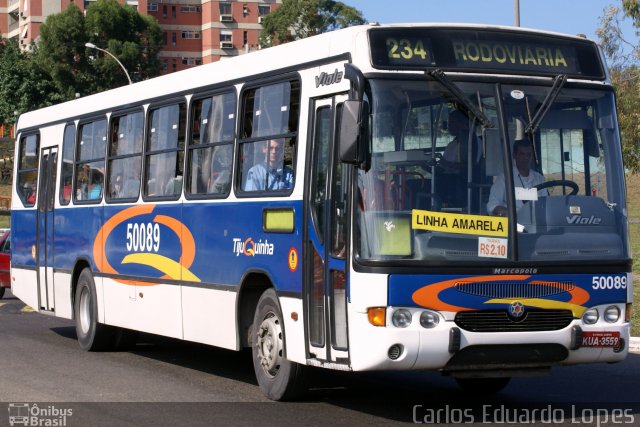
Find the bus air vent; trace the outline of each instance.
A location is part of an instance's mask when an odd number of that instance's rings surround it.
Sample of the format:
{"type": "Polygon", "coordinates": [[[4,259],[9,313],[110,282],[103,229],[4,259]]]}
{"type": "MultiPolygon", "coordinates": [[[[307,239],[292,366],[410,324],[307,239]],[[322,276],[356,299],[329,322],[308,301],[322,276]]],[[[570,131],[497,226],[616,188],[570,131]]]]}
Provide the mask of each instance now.
{"type": "Polygon", "coordinates": [[[580,249],[579,248],[578,253],[583,254],[608,254],[611,252],[607,249],[580,249]]]}
{"type": "Polygon", "coordinates": [[[574,285],[570,282],[533,282],[511,281],[503,282],[460,282],[455,285],[456,290],[462,293],[489,298],[516,298],[520,299],[529,298],[542,298],[570,292],[574,289],[574,285]]]}
{"type": "Polygon", "coordinates": [[[447,250],[444,252],[446,256],[462,256],[477,257],[477,252],[475,251],[452,250],[451,250],[447,250]]]}
{"type": "Polygon", "coordinates": [[[553,250],[540,251],[540,250],[535,252],[538,255],[545,255],[549,256],[549,255],[553,256],[558,255],[568,255],[570,251],[564,250],[551,251],[553,250]]]}

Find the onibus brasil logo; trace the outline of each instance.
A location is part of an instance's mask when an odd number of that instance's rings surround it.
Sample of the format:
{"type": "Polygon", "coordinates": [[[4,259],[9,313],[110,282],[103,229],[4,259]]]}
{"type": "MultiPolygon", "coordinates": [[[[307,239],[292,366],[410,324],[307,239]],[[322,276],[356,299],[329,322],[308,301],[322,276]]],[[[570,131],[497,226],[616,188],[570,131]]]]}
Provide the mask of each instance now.
{"type": "Polygon", "coordinates": [[[60,408],[53,405],[47,405],[39,408],[38,404],[20,403],[12,403],[8,404],[9,422],[10,426],[22,425],[25,426],[67,426],[68,417],[73,416],[73,409],[67,408],[60,408]]]}

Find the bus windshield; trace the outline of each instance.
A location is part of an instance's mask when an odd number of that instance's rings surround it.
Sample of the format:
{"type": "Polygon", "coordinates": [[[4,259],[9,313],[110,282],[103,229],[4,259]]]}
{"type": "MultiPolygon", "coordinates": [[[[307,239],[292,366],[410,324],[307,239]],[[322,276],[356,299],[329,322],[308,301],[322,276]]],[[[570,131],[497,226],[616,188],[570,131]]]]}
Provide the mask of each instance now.
{"type": "Polygon", "coordinates": [[[446,262],[609,260],[628,258],[627,234],[624,207],[624,179],[613,92],[607,88],[580,87],[568,83],[555,89],[550,85],[454,82],[468,100],[462,100],[438,82],[430,80],[391,80],[373,79],[368,82],[367,99],[371,109],[369,124],[370,156],[366,166],[358,171],[356,254],[361,261],[446,262]],[[469,101],[491,122],[480,125],[478,116],[468,110],[469,101]]]}

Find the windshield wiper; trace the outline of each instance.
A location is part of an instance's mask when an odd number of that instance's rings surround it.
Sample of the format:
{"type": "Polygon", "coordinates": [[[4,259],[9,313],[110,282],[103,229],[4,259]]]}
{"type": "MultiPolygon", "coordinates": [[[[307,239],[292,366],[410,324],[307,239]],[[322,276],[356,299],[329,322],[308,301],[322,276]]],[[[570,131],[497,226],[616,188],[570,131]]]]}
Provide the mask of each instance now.
{"type": "Polygon", "coordinates": [[[466,109],[478,120],[483,128],[489,128],[493,127],[491,120],[477,107],[471,102],[454,82],[450,80],[442,70],[438,69],[434,69],[426,72],[426,73],[437,81],[449,91],[459,102],[463,104],[466,109]]]}
{"type": "Polygon", "coordinates": [[[555,77],[552,87],[542,102],[535,115],[530,121],[525,129],[525,133],[532,135],[536,132],[549,109],[553,104],[558,96],[567,79],[567,75],[562,74],[555,77]]]}

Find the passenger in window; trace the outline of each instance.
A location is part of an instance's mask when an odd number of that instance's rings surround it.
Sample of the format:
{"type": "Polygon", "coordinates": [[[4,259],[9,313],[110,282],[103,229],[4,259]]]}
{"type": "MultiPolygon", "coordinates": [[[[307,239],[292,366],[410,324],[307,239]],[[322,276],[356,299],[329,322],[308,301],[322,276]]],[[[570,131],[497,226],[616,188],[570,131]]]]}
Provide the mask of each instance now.
{"type": "Polygon", "coordinates": [[[36,200],[36,185],[35,181],[30,182],[32,183],[25,183],[24,187],[23,188],[24,193],[27,197],[26,198],[26,202],[29,204],[35,204],[36,200]]]}
{"type": "Polygon", "coordinates": [[[284,166],[284,141],[281,139],[273,139],[264,143],[262,149],[263,156],[259,156],[258,163],[249,169],[244,188],[245,191],[267,191],[293,188],[293,172],[290,167],[284,166]]]}
{"type": "Polygon", "coordinates": [[[231,149],[231,145],[216,147],[213,155],[213,159],[211,167],[211,173],[208,184],[208,193],[213,193],[218,194],[223,193],[227,193],[230,187],[231,149]]]}
{"type": "Polygon", "coordinates": [[[89,180],[89,173],[90,169],[89,165],[85,164],[79,169],[78,174],[76,186],[77,189],[76,194],[76,198],[79,200],[83,200],[87,199],[88,194],[89,180]]]}
{"type": "Polygon", "coordinates": [[[121,174],[117,174],[111,185],[110,196],[112,198],[117,198],[122,197],[122,176],[121,174]]]}
{"type": "MultiPolygon", "coordinates": [[[[514,186],[526,189],[530,189],[545,182],[543,175],[531,169],[531,163],[533,156],[533,148],[528,140],[521,139],[514,141],[513,147],[513,157],[514,161],[513,170],[513,178],[514,186]]],[[[489,200],[487,204],[487,212],[497,216],[507,216],[505,178],[503,174],[496,177],[495,181],[491,188],[490,193],[489,200]]],[[[545,189],[538,191],[538,196],[548,196],[548,191],[545,189]]],[[[523,205],[523,201],[516,197],[516,209],[518,209],[523,205]]]]}
{"type": "Polygon", "coordinates": [[[470,135],[469,118],[461,111],[456,109],[450,112],[447,123],[447,130],[453,138],[444,150],[442,158],[438,163],[438,168],[441,175],[438,181],[438,189],[446,206],[466,206],[469,159],[469,143],[471,143],[471,151],[473,171],[477,171],[482,152],[482,148],[479,140],[474,133],[470,135]]]}
{"type": "Polygon", "coordinates": [[[93,171],[95,172],[91,175],[91,179],[88,191],[88,199],[93,200],[100,199],[102,192],[102,174],[97,171],[93,171]]]}
{"type": "Polygon", "coordinates": [[[469,132],[469,120],[463,113],[458,110],[454,110],[449,113],[447,124],[447,129],[449,133],[453,138],[444,150],[442,160],[439,164],[444,170],[445,173],[459,173],[467,168],[466,162],[467,156],[469,132]]]}
{"type": "Polygon", "coordinates": [[[64,203],[68,203],[71,199],[72,189],[71,176],[65,177],[65,181],[63,185],[63,193],[62,198],[64,203]]]}

